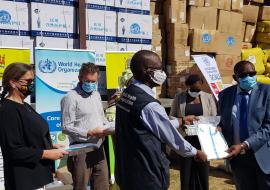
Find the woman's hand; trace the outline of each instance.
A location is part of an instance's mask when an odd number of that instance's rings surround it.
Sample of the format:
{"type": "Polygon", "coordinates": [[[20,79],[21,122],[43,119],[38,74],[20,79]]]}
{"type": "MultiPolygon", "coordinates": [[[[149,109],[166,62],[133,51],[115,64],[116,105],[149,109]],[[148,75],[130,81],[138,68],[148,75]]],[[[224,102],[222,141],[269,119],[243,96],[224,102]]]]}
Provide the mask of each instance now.
{"type": "Polygon", "coordinates": [[[184,117],[183,118],[184,123],[182,124],[189,125],[193,124],[193,120],[194,121],[198,120],[196,116],[194,115],[188,115],[184,117]]]}
{"type": "Polygon", "coordinates": [[[69,153],[65,150],[61,149],[51,149],[49,150],[44,150],[42,155],[42,159],[57,160],[62,158],[69,153]]]}

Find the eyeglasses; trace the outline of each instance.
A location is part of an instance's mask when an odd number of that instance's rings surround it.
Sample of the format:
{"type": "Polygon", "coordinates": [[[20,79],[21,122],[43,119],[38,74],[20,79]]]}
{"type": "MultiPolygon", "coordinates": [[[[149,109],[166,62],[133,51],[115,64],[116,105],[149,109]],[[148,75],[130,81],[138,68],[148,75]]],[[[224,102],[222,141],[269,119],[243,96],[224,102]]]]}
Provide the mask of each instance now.
{"type": "Polygon", "coordinates": [[[28,85],[29,84],[30,84],[34,82],[34,79],[22,79],[24,78],[18,80],[19,82],[26,81],[28,85]]]}
{"type": "Polygon", "coordinates": [[[258,73],[255,71],[253,72],[244,73],[237,75],[239,78],[244,78],[248,76],[252,77],[256,75],[258,73]]]}

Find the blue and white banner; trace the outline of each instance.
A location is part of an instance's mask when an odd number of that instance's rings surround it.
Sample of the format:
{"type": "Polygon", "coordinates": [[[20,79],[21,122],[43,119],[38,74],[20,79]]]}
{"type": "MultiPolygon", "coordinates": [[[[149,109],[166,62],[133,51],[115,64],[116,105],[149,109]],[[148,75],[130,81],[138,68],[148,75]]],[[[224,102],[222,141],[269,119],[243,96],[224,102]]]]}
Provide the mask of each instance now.
{"type": "MultiPolygon", "coordinates": [[[[50,49],[36,48],[35,53],[36,80],[36,109],[39,114],[48,122],[50,130],[52,133],[52,138],[54,141],[56,137],[54,134],[61,131],[61,125],[60,102],[65,94],[76,86],[78,82],[78,73],[82,63],[89,62],[95,62],[95,52],[88,50],[80,50],[50,49]]],[[[64,140],[62,135],[59,140],[64,140]]]]}

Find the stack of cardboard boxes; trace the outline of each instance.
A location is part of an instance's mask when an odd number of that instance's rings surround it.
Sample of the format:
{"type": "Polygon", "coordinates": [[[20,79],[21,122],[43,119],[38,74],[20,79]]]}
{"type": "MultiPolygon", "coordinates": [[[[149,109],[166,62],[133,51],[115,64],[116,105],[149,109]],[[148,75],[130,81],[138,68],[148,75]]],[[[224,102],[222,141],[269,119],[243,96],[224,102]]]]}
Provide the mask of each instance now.
{"type": "MultiPolygon", "coordinates": [[[[151,0],[150,5],[150,11],[152,18],[152,50],[158,54],[165,68],[166,54],[166,48],[164,36],[165,36],[165,26],[163,12],[163,8],[162,10],[163,5],[163,1],[161,0],[151,0]]],[[[157,97],[161,98],[166,96],[166,85],[162,85],[164,86],[157,87],[156,90],[157,97]]]]}
{"type": "MultiPolygon", "coordinates": [[[[166,0],[164,3],[164,12],[166,23],[167,47],[167,73],[169,73],[167,95],[172,98],[178,90],[185,88],[184,82],[187,75],[198,72],[198,69],[193,69],[194,65],[191,61],[191,56],[189,55],[203,53],[216,57],[217,63],[224,83],[232,83],[232,71],[234,64],[240,60],[241,48],[244,36],[242,31],[243,13],[243,0],[177,0],[166,0]]],[[[251,41],[251,37],[247,35],[247,42],[251,41]]]]}

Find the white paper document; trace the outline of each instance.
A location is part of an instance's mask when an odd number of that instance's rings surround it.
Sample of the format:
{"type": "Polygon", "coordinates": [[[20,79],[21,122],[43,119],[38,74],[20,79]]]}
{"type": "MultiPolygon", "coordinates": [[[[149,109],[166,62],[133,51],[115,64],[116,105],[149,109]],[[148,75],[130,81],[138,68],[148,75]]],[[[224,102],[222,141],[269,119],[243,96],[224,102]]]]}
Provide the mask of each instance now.
{"type": "Polygon", "coordinates": [[[225,151],[228,150],[228,146],[221,132],[217,131],[215,126],[212,124],[199,124],[198,127],[197,133],[203,152],[205,152],[208,158],[208,160],[221,159],[222,159],[227,156],[228,156],[228,153],[225,151]]]}

